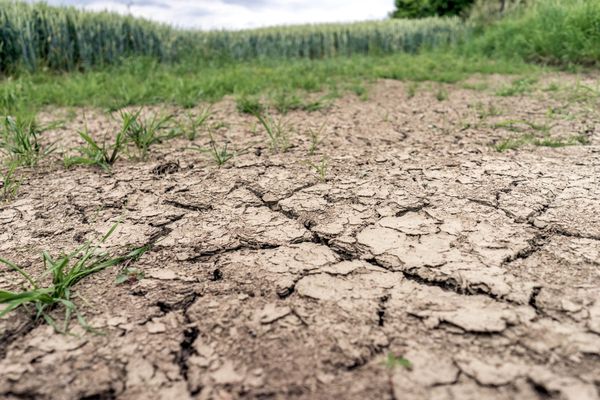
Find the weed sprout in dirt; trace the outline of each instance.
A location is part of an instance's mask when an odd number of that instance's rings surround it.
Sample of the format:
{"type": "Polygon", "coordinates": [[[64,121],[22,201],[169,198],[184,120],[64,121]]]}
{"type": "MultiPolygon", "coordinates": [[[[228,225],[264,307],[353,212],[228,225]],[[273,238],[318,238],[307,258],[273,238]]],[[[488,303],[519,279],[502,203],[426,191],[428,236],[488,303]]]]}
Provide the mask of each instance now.
{"type": "Polygon", "coordinates": [[[0,167],[0,201],[6,201],[14,199],[16,197],[18,189],[21,183],[18,177],[16,172],[16,168],[17,168],[15,164],[10,164],[2,170],[0,167]]]}
{"type": "Polygon", "coordinates": [[[6,116],[0,123],[0,149],[4,152],[11,158],[13,163],[24,166],[32,167],[36,165],[40,159],[51,153],[53,149],[52,145],[46,146],[41,144],[39,138],[41,131],[34,120],[27,120],[6,116]]]}
{"type": "Polygon", "coordinates": [[[201,111],[198,115],[194,115],[190,112],[187,112],[185,115],[184,121],[180,121],[177,126],[178,132],[189,139],[187,140],[193,141],[195,140],[200,130],[207,125],[208,121],[212,114],[210,106],[207,106],[201,110],[201,111]]]}
{"type": "Polygon", "coordinates": [[[325,182],[327,179],[327,172],[329,163],[327,157],[323,157],[318,163],[309,162],[309,164],[313,169],[315,171],[321,182],[325,182]]]}
{"type": "Polygon", "coordinates": [[[290,140],[291,128],[288,122],[285,121],[282,117],[276,118],[267,113],[256,113],[255,116],[263,127],[267,133],[271,150],[276,153],[282,153],[287,151],[291,147],[290,140]]]}
{"type": "Polygon", "coordinates": [[[105,140],[101,145],[92,138],[87,129],[79,132],[79,137],[84,140],[84,145],[75,149],[81,154],[78,156],[68,156],[64,158],[64,163],[67,168],[72,166],[79,165],[97,166],[103,170],[109,172],[119,157],[121,152],[125,149],[127,139],[123,130],[117,133],[112,144],[108,144],[105,140]]]}
{"type": "MultiPolygon", "coordinates": [[[[76,165],[87,165],[96,166],[106,171],[110,171],[114,164],[124,152],[128,152],[130,143],[137,150],[137,160],[146,160],[151,146],[178,135],[178,132],[168,126],[168,122],[172,119],[173,115],[160,116],[154,115],[148,119],[141,118],[142,108],[135,112],[122,111],[120,115],[121,119],[121,126],[111,143],[104,140],[101,144],[93,138],[87,127],[79,132],[80,138],[84,141],[84,145],[77,148],[78,156],[65,156],[64,163],[67,168],[76,165]]],[[[193,129],[198,128],[194,125],[193,129]]]]}
{"type": "Polygon", "coordinates": [[[48,251],[42,252],[42,260],[45,270],[43,274],[36,278],[27,273],[25,269],[8,260],[0,258],[0,264],[17,273],[24,279],[24,286],[22,291],[10,291],[0,290],[0,303],[6,306],[0,312],[1,317],[18,308],[23,308],[37,319],[41,318],[59,332],[67,332],[72,316],[76,316],[79,323],[86,329],[91,329],[79,310],[75,300],[79,297],[75,289],[76,284],[87,277],[108,268],[121,264],[135,261],[148,250],[148,247],[140,247],[116,256],[100,248],[116,229],[119,224],[115,224],[97,243],[88,242],[71,252],[53,256],[48,251]],[[58,323],[54,312],[57,307],[64,309],[63,323],[58,323]]]}
{"type": "Polygon", "coordinates": [[[221,145],[217,144],[217,143],[212,134],[211,133],[209,147],[207,148],[202,147],[198,146],[191,147],[191,150],[200,151],[198,152],[208,153],[219,168],[235,156],[234,152],[228,150],[229,143],[225,142],[225,143],[221,145]]]}
{"type": "Polygon", "coordinates": [[[164,133],[167,129],[167,125],[174,115],[157,116],[155,113],[152,117],[145,119],[141,117],[142,108],[135,112],[122,111],[120,114],[122,121],[122,131],[129,141],[134,144],[138,152],[138,158],[141,160],[146,160],[151,146],[174,136],[172,131],[164,133]]]}
{"type": "Polygon", "coordinates": [[[310,145],[308,153],[310,156],[314,155],[322,141],[324,140],[324,135],[326,124],[324,121],[318,128],[310,127],[308,128],[307,133],[310,139],[310,145]]]}

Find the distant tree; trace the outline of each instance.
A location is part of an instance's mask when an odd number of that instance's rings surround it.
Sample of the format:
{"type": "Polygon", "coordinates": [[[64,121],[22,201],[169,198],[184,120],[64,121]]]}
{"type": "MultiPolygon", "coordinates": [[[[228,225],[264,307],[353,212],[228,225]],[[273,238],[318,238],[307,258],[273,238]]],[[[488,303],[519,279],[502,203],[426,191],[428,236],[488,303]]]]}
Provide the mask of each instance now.
{"type": "Polygon", "coordinates": [[[395,0],[396,9],[392,14],[392,18],[421,18],[435,16],[454,16],[463,14],[476,0],[395,0]]]}

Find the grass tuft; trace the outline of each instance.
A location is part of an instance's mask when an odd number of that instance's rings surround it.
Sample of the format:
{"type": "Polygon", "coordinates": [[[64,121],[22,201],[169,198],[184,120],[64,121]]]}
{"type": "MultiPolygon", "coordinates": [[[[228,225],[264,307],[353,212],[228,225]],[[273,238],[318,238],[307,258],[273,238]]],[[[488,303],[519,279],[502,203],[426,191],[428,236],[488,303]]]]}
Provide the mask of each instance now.
{"type": "Polygon", "coordinates": [[[145,273],[141,270],[137,268],[132,267],[125,265],[119,272],[116,278],[115,283],[119,285],[127,283],[133,283],[141,281],[145,277],[145,273]]]}
{"type": "Polygon", "coordinates": [[[271,150],[276,153],[285,152],[291,147],[290,142],[290,136],[291,128],[287,122],[282,118],[276,119],[268,114],[257,113],[255,115],[259,122],[263,127],[267,133],[271,150]]]}
{"type": "Polygon", "coordinates": [[[235,156],[235,152],[230,152],[228,149],[228,142],[221,146],[218,145],[214,139],[213,135],[211,133],[210,138],[210,143],[208,148],[204,148],[199,146],[195,146],[190,149],[204,153],[208,153],[219,168],[235,156]]]}
{"type": "Polygon", "coordinates": [[[31,167],[37,165],[38,161],[49,154],[54,150],[53,146],[43,147],[39,141],[39,136],[41,132],[34,121],[27,121],[9,116],[5,116],[0,123],[0,150],[4,151],[11,159],[12,163],[31,167]]]}
{"type": "Polygon", "coordinates": [[[502,115],[502,110],[495,105],[496,104],[488,103],[487,105],[481,102],[477,102],[474,106],[477,113],[477,117],[482,120],[489,117],[493,117],[502,115]]]}
{"type": "Polygon", "coordinates": [[[265,108],[258,98],[254,97],[250,97],[242,96],[236,100],[236,105],[238,112],[245,114],[249,114],[254,115],[259,114],[263,112],[265,108]]]}
{"type": "Polygon", "coordinates": [[[200,114],[195,116],[191,113],[186,113],[186,122],[179,122],[177,128],[180,134],[184,135],[190,141],[194,141],[198,134],[200,129],[207,125],[208,119],[212,116],[212,111],[211,106],[207,106],[201,110],[200,114]]]}
{"type": "Polygon", "coordinates": [[[447,100],[449,95],[447,90],[443,87],[439,87],[435,95],[436,99],[441,102],[447,100]]]}
{"type": "Polygon", "coordinates": [[[0,290],[0,303],[6,306],[0,313],[0,318],[19,308],[25,308],[28,312],[32,312],[36,320],[41,318],[58,332],[66,333],[73,315],[75,315],[81,326],[88,330],[92,330],[79,310],[74,300],[79,297],[73,290],[74,286],[88,276],[117,265],[134,261],[140,257],[148,250],[147,246],[138,248],[120,255],[114,255],[100,250],[100,246],[113,234],[118,224],[116,224],[95,244],[88,242],[70,253],[62,254],[55,258],[47,252],[43,252],[42,256],[45,272],[37,279],[28,274],[25,270],[8,260],[0,258],[0,263],[22,276],[25,281],[25,287],[22,291],[14,292],[0,290]],[[51,314],[58,307],[62,307],[64,311],[64,318],[61,325],[51,314]]]}
{"type": "MultiPolygon", "coordinates": [[[[286,114],[290,111],[302,109],[304,108],[304,104],[301,98],[295,93],[290,93],[287,91],[280,91],[272,96],[272,104],[277,111],[283,114],[286,114]]],[[[262,112],[264,110],[258,110],[258,112],[262,112]]],[[[252,113],[256,115],[256,112],[252,113]]]]}
{"type": "Polygon", "coordinates": [[[406,369],[411,370],[413,367],[412,363],[408,359],[401,357],[396,356],[392,353],[390,352],[387,356],[386,361],[386,365],[389,369],[393,369],[397,367],[402,367],[406,369]]]}
{"type": "Polygon", "coordinates": [[[120,114],[122,121],[122,130],[129,141],[133,143],[138,151],[138,158],[141,160],[146,160],[148,155],[149,148],[153,145],[161,142],[173,136],[172,132],[165,134],[159,134],[167,127],[167,123],[173,118],[173,115],[159,116],[155,114],[150,119],[141,119],[141,113],[141,109],[133,113],[122,111],[120,114]]]}
{"type": "Polygon", "coordinates": [[[407,98],[409,99],[413,99],[411,98],[415,97],[419,84],[418,82],[410,82],[412,83],[408,84],[407,91],[407,98]]]}
{"type": "Polygon", "coordinates": [[[15,198],[19,187],[20,187],[21,182],[16,176],[16,165],[11,163],[4,172],[0,171],[0,200],[5,201],[11,200],[15,198]]]}
{"type": "Polygon", "coordinates": [[[90,136],[86,128],[84,131],[80,131],[79,136],[84,140],[85,145],[77,149],[81,155],[74,157],[66,157],[63,164],[68,168],[75,165],[82,165],[97,166],[105,171],[109,172],[126,145],[126,139],[124,130],[120,131],[116,136],[113,144],[109,146],[104,141],[101,146],[90,136]]]}
{"type": "Polygon", "coordinates": [[[308,134],[310,138],[310,146],[308,152],[310,156],[314,155],[318,147],[322,142],[324,140],[323,135],[326,126],[326,122],[325,122],[317,128],[309,127],[308,130],[308,134]]]}
{"type": "Polygon", "coordinates": [[[319,178],[320,182],[326,182],[327,178],[328,163],[328,159],[324,156],[319,163],[314,163],[309,161],[309,165],[313,168],[319,178]]]}
{"type": "Polygon", "coordinates": [[[532,145],[540,147],[546,147],[557,148],[578,145],[588,145],[590,142],[588,137],[584,135],[575,135],[564,138],[553,138],[548,136],[538,137],[531,134],[522,134],[524,135],[503,140],[494,145],[495,151],[502,152],[509,150],[514,150],[527,145],[532,145]]]}
{"type": "Polygon", "coordinates": [[[534,89],[534,85],[538,80],[534,78],[520,78],[522,79],[517,79],[512,82],[511,85],[500,88],[496,93],[498,96],[505,97],[520,95],[530,92],[534,89]]]}

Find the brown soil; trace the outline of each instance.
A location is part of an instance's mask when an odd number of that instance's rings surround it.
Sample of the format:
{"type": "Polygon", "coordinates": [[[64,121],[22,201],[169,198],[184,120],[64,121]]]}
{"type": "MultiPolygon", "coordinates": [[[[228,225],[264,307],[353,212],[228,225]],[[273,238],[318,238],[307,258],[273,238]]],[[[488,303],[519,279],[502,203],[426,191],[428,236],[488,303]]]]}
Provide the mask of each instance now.
{"type": "MultiPolygon", "coordinates": [[[[219,132],[238,149],[254,143],[253,149],[218,168],[203,154],[186,150],[190,143],[180,138],[152,148],[148,163],[120,160],[111,175],[92,168],[64,169],[56,159],[48,159],[27,177],[16,200],[0,206],[0,256],[17,262],[32,273],[42,272],[41,251],[56,253],[74,249],[85,240],[98,237],[120,218],[123,222],[107,245],[115,250],[157,242],[134,266],[147,274],[141,281],[115,285],[118,267],[98,273],[75,286],[83,314],[104,335],[87,334],[73,321],[73,336],[60,335],[19,310],[0,320],[0,397],[8,399],[232,399],[239,398],[366,399],[599,399],[600,379],[600,117],[596,109],[581,103],[568,103],[557,94],[540,91],[517,97],[494,97],[493,90],[475,91],[447,85],[448,100],[435,99],[436,85],[408,99],[406,84],[383,80],[372,87],[367,102],[351,96],[340,99],[329,110],[315,113],[293,112],[287,116],[295,130],[290,151],[279,155],[269,152],[262,129],[253,134],[253,118],[237,114],[233,100],[217,103],[213,120],[229,124],[219,132]],[[557,149],[529,146],[499,154],[490,145],[518,134],[492,125],[510,119],[550,124],[549,136],[587,135],[591,144],[557,149]],[[326,123],[324,140],[313,157],[306,155],[310,143],[306,130],[326,123]],[[318,162],[325,156],[330,160],[324,183],[306,161],[318,162]],[[409,360],[413,368],[385,366],[389,354],[409,360]],[[502,112],[496,116],[480,115],[491,104],[502,112]]],[[[76,131],[85,121],[80,117],[50,134],[66,149],[78,142],[76,131]]],[[[115,121],[100,111],[86,111],[91,133],[114,132],[115,121]]],[[[1,269],[0,288],[16,289],[20,282],[16,274],[1,269]]],[[[196,144],[207,144],[206,135],[200,135],[196,144]]],[[[500,84],[508,78],[495,77],[490,82],[500,84]]],[[[576,77],[549,77],[560,82],[576,77]]]]}

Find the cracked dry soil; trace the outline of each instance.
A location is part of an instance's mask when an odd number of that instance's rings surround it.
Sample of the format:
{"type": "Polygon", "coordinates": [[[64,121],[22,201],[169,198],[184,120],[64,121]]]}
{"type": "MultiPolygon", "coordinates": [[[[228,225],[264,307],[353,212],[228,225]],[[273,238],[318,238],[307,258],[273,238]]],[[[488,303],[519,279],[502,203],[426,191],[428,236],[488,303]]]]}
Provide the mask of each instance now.
{"type": "MultiPolygon", "coordinates": [[[[408,99],[403,83],[382,80],[374,85],[366,102],[349,95],[320,113],[293,112],[288,116],[295,129],[292,149],[285,154],[273,155],[252,131],[253,118],[238,115],[231,99],[216,104],[213,119],[229,124],[220,132],[238,148],[254,142],[254,149],[218,169],[203,155],[185,150],[189,143],[180,138],[153,148],[149,162],[120,161],[111,174],[84,168],[66,170],[50,158],[24,182],[19,198],[0,207],[0,254],[34,273],[41,271],[40,251],[63,252],[106,231],[118,218],[124,221],[107,245],[115,249],[156,241],[154,248],[136,263],[146,278],[123,285],[114,284],[119,268],[104,271],[81,282],[75,289],[87,302],[81,306],[90,324],[105,334],[84,334],[74,322],[74,336],[59,335],[21,311],[0,320],[0,397],[7,399],[289,399],[599,399],[600,378],[600,124],[597,110],[570,103],[552,123],[551,136],[586,132],[591,144],[557,149],[530,147],[497,154],[489,144],[516,133],[491,127],[494,120],[545,120],[548,107],[562,107],[561,100],[540,91],[519,97],[506,98],[449,86],[449,100],[439,102],[430,91],[408,99]],[[328,156],[327,180],[322,183],[307,164],[309,141],[304,130],[326,122],[326,133],[313,161],[328,156]],[[389,353],[409,359],[413,368],[387,368],[384,361],[389,353]],[[502,116],[478,117],[475,103],[502,108],[502,116]]],[[[50,134],[65,148],[74,147],[83,117],[50,134]]],[[[110,132],[116,123],[102,112],[86,111],[91,132],[110,132]]],[[[15,273],[0,271],[0,287],[13,290],[19,286],[15,273]]]]}

